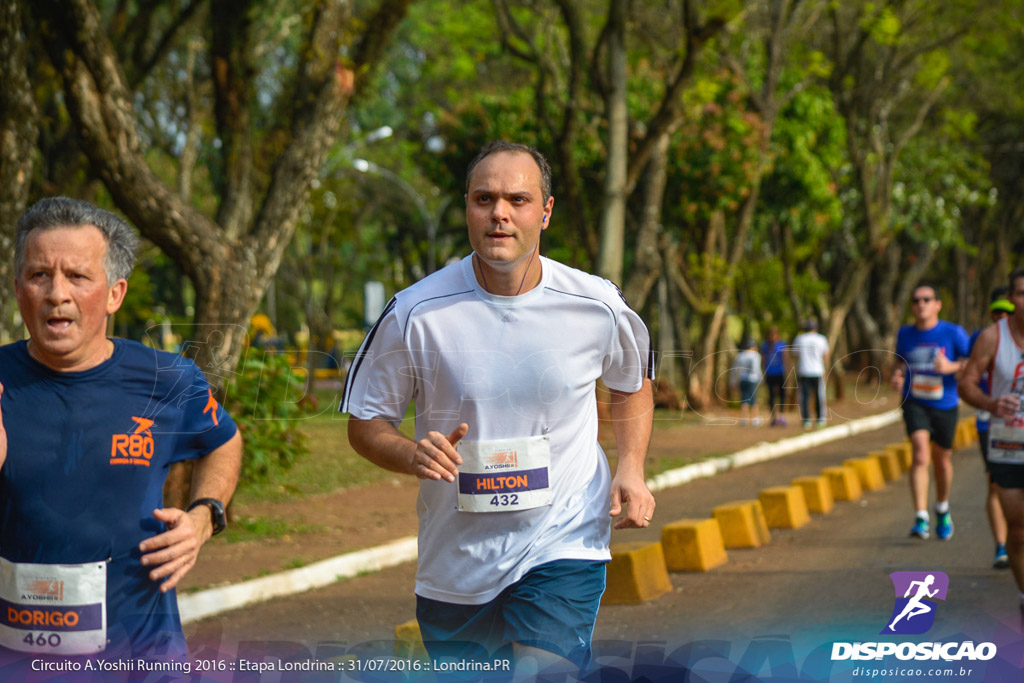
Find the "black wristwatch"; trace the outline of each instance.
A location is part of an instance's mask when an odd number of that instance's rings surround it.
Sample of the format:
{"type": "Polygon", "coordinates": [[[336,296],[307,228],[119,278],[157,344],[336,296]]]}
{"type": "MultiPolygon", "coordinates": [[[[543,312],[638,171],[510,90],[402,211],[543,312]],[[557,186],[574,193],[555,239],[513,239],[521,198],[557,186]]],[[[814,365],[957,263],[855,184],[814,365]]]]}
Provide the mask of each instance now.
{"type": "Polygon", "coordinates": [[[186,512],[190,511],[198,506],[205,505],[209,507],[211,515],[211,520],[213,527],[213,535],[217,535],[226,528],[226,518],[224,505],[220,500],[213,498],[201,498],[192,502],[187,509],[186,512]]]}

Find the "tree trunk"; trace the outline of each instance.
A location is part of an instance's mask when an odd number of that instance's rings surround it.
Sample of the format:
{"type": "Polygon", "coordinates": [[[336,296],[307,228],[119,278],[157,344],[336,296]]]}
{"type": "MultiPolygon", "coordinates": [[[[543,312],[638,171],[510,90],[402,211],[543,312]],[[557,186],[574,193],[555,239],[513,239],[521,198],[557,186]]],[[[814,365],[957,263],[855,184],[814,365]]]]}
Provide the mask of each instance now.
{"type": "Polygon", "coordinates": [[[16,0],[1,0],[0,5],[0,62],[4,75],[4,83],[0,90],[0,343],[6,343],[13,338],[13,316],[14,308],[11,283],[14,278],[14,234],[16,221],[26,208],[33,173],[38,130],[38,115],[26,69],[27,48],[22,26],[21,3],[16,0]]]}
{"type": "Polygon", "coordinates": [[[625,45],[627,0],[610,0],[608,54],[610,86],[606,102],[606,109],[609,127],[607,160],[601,218],[598,274],[619,285],[623,284],[623,263],[625,232],[628,128],[627,95],[627,58],[625,45]]]}
{"type": "Polygon", "coordinates": [[[650,160],[644,196],[643,217],[637,240],[635,262],[629,278],[623,290],[624,295],[631,308],[638,311],[643,308],[651,289],[659,278],[664,279],[664,268],[660,248],[662,209],[666,187],[669,135],[667,132],[660,137],[650,160]]]}

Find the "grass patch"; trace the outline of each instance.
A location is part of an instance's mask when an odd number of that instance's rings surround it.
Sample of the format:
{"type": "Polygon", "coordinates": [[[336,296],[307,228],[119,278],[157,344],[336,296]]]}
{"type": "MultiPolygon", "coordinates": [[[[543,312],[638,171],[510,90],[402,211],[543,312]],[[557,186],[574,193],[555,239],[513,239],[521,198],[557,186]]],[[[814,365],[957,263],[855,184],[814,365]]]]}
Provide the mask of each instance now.
{"type": "Polygon", "coordinates": [[[298,523],[276,518],[254,517],[242,517],[232,521],[223,534],[224,541],[228,543],[234,543],[269,538],[280,538],[284,536],[315,532],[323,530],[324,526],[298,523]]]}
{"type": "MultiPolygon", "coordinates": [[[[240,484],[234,500],[242,505],[264,502],[282,502],[301,497],[382,482],[387,482],[402,476],[379,467],[358,455],[349,445],[347,436],[348,416],[337,412],[337,398],[332,391],[317,392],[319,406],[316,413],[301,418],[301,428],[308,437],[309,454],[299,458],[289,469],[275,468],[264,481],[240,484]]],[[[401,427],[403,433],[411,437],[415,434],[411,410],[401,427]]]]}
{"type": "Polygon", "coordinates": [[[284,569],[296,569],[301,568],[307,565],[307,562],[304,558],[298,557],[292,559],[285,563],[284,569]]]}

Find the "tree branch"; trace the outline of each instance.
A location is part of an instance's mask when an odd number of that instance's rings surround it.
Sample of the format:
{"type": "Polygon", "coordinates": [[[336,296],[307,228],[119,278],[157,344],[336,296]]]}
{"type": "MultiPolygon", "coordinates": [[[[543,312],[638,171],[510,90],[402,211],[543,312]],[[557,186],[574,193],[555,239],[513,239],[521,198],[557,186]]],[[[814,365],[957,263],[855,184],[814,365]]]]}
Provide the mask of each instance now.
{"type": "Polygon", "coordinates": [[[146,165],[137,134],[131,95],[127,88],[112,46],[100,24],[99,14],[89,0],[40,0],[31,4],[39,25],[48,25],[52,32],[44,38],[52,60],[64,80],[68,107],[80,131],[83,149],[117,204],[146,237],[155,243],[180,265],[186,274],[194,278],[196,271],[189,266],[204,257],[214,257],[221,238],[216,226],[204,215],[179,199],[146,165]]]}
{"type": "Polygon", "coordinates": [[[171,24],[163,33],[151,53],[137,70],[131,74],[129,87],[133,89],[146,79],[161,59],[165,56],[181,28],[194,16],[205,0],[193,0],[188,6],[175,17],[171,24]]]}
{"type": "Polygon", "coordinates": [[[924,101],[918,109],[914,121],[898,138],[894,143],[891,155],[891,159],[896,159],[902,150],[912,137],[919,132],[928,114],[938,99],[941,94],[949,84],[950,80],[949,77],[943,77],[937,85],[929,92],[924,101]]]}
{"type": "Polygon", "coordinates": [[[214,110],[217,134],[221,142],[220,153],[223,166],[223,174],[214,178],[220,200],[216,220],[230,240],[237,239],[251,221],[254,201],[254,153],[250,105],[255,72],[250,53],[251,0],[218,0],[211,5],[211,16],[213,28],[210,47],[214,92],[214,110]]]}
{"type": "Polygon", "coordinates": [[[690,0],[686,0],[684,8],[685,51],[673,78],[666,88],[666,92],[659,105],[658,110],[648,123],[646,134],[629,160],[629,168],[627,173],[626,192],[631,193],[656,146],[658,138],[678,125],[678,104],[684,90],[693,74],[697,55],[704,44],[725,27],[726,21],[724,17],[715,16],[703,24],[698,25],[695,11],[692,7],[690,0]]]}
{"type": "MultiPolygon", "coordinates": [[[[384,0],[372,18],[366,22],[367,30],[355,52],[355,74],[335,60],[316,90],[316,97],[308,114],[300,117],[291,142],[275,162],[265,200],[256,218],[249,242],[261,246],[254,256],[258,281],[262,286],[274,275],[296,226],[300,208],[338,135],[347,105],[370,69],[380,58],[391,36],[405,15],[410,0],[384,0]]],[[[332,3],[335,11],[323,13],[322,36],[342,35],[343,3],[337,0],[332,3]]],[[[323,58],[329,62],[332,55],[324,49],[323,58]]]]}
{"type": "Polygon", "coordinates": [[[540,63],[539,51],[530,39],[528,34],[515,19],[511,12],[506,0],[493,0],[493,5],[503,48],[515,57],[529,63],[540,63]],[[526,45],[526,49],[522,49],[513,44],[511,38],[513,36],[526,45]]]}
{"type": "Polygon", "coordinates": [[[388,42],[400,23],[405,17],[412,0],[382,0],[375,13],[366,22],[366,30],[353,52],[355,69],[357,73],[356,84],[357,91],[363,80],[364,72],[380,61],[386,49],[388,42]]]}

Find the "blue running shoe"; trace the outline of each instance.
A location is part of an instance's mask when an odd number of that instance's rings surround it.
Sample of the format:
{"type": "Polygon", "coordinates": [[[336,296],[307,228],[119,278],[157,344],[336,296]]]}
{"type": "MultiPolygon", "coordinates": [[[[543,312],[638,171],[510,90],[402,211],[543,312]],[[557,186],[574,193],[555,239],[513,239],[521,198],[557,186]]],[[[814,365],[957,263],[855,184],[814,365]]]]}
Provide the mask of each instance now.
{"type": "Polygon", "coordinates": [[[937,536],[939,540],[947,540],[952,537],[954,530],[954,526],[949,512],[948,511],[944,513],[937,513],[937,536]]]}
{"type": "Polygon", "coordinates": [[[996,548],[993,564],[993,568],[998,569],[1004,569],[1009,567],[1009,560],[1004,544],[998,544],[996,548]]]}
{"type": "Polygon", "coordinates": [[[910,532],[910,536],[922,539],[928,539],[930,535],[929,530],[929,521],[918,516],[910,532]]]}

